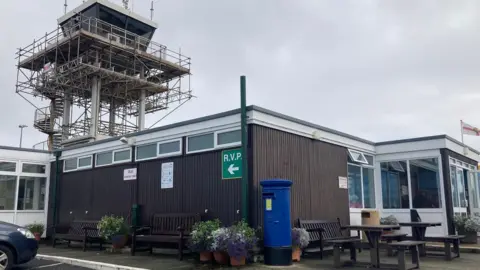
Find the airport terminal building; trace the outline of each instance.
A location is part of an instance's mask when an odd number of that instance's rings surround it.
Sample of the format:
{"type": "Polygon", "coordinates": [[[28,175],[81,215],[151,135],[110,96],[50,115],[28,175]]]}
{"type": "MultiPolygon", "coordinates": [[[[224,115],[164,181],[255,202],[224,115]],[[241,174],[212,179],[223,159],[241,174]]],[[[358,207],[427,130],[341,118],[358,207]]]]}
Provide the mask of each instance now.
{"type": "MultiPolygon", "coordinates": [[[[95,220],[106,214],[122,215],[129,220],[133,217],[132,205],[139,204],[139,221],[146,224],[153,213],[201,213],[207,218],[218,218],[227,225],[241,219],[241,179],[242,169],[238,160],[241,146],[240,113],[238,109],[126,135],[124,140],[119,136],[73,146],[54,152],[2,147],[0,151],[0,174],[3,179],[0,183],[0,220],[23,225],[33,222],[39,222],[50,225],[75,220],[95,220]]],[[[254,225],[262,226],[262,205],[260,180],[280,178],[293,180],[291,212],[292,218],[334,220],[339,217],[343,223],[359,224],[361,220],[360,212],[364,209],[377,209],[383,217],[393,214],[401,221],[410,221],[409,209],[416,209],[424,221],[442,221],[442,226],[427,230],[428,235],[442,235],[453,232],[453,215],[480,212],[479,180],[477,176],[477,166],[480,160],[480,153],[445,135],[434,136],[376,143],[255,106],[249,106],[247,110],[248,120],[248,142],[249,220],[254,225]]]]}

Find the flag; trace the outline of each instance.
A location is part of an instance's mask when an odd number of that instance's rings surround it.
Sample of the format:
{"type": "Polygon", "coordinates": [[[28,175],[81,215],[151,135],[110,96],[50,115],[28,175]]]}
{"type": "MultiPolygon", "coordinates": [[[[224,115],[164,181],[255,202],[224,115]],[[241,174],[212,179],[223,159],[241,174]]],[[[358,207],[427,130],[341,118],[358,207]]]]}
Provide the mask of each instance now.
{"type": "Polygon", "coordinates": [[[465,123],[465,122],[462,121],[461,123],[462,127],[462,135],[465,134],[467,135],[480,136],[480,129],[478,128],[465,123]]]}

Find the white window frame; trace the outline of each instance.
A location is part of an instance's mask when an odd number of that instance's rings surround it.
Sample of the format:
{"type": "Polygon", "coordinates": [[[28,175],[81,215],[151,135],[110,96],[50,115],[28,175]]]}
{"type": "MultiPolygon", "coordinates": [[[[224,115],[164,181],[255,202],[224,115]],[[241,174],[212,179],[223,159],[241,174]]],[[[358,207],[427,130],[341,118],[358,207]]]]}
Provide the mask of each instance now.
{"type": "Polygon", "coordinates": [[[92,168],[93,166],[93,155],[88,155],[84,156],[81,156],[77,158],[77,169],[79,170],[92,168]],[[90,165],[88,166],[80,166],[79,162],[81,158],[82,159],[83,159],[86,158],[90,158],[90,165]]]}
{"type": "Polygon", "coordinates": [[[140,145],[137,145],[135,148],[135,161],[142,161],[147,160],[156,159],[158,154],[158,143],[152,142],[144,144],[140,145]],[[156,147],[155,146],[156,155],[152,157],[145,158],[139,159],[137,157],[138,151],[138,147],[141,147],[146,146],[149,145],[155,145],[156,147]]]}
{"type": "Polygon", "coordinates": [[[0,162],[3,162],[14,163],[16,164],[15,171],[0,171],[0,174],[5,175],[14,175],[14,176],[18,175],[19,171],[19,163],[21,162],[9,160],[7,159],[0,159],[0,162]]]}
{"type": "Polygon", "coordinates": [[[218,144],[218,134],[220,134],[235,131],[240,131],[241,133],[241,129],[237,128],[230,128],[232,129],[227,129],[216,131],[214,133],[214,148],[228,148],[237,146],[241,146],[241,137],[239,142],[236,142],[224,144],[218,144]]]}
{"type": "Polygon", "coordinates": [[[156,155],[157,153],[157,158],[160,158],[173,156],[177,156],[182,154],[182,150],[183,148],[182,143],[182,139],[180,138],[178,139],[169,140],[158,142],[157,144],[156,155]],[[162,154],[159,154],[160,146],[162,144],[171,143],[174,142],[179,142],[179,151],[166,153],[162,154]]]}
{"type": "Polygon", "coordinates": [[[368,166],[368,161],[363,153],[359,151],[351,149],[348,149],[348,153],[350,157],[352,160],[352,161],[363,164],[367,164],[368,166]],[[362,161],[356,160],[354,159],[353,154],[354,153],[355,153],[359,154],[362,158],[363,159],[362,161]]]}
{"type": "Polygon", "coordinates": [[[193,134],[186,137],[186,154],[191,154],[204,152],[211,151],[216,149],[216,131],[212,132],[208,132],[196,134],[193,134]],[[188,149],[189,143],[189,138],[194,137],[196,137],[204,135],[208,135],[209,134],[213,134],[213,147],[199,150],[189,151],[189,147],[188,149]]]}
{"type": "Polygon", "coordinates": [[[119,164],[129,162],[131,162],[132,153],[132,149],[130,148],[125,148],[121,149],[112,151],[112,163],[110,164],[119,164]],[[122,160],[118,161],[115,161],[115,153],[119,152],[123,152],[128,150],[129,152],[129,159],[122,160]]]}
{"type": "Polygon", "coordinates": [[[20,161],[19,164],[19,175],[22,176],[41,177],[46,177],[47,175],[47,173],[48,165],[44,163],[36,162],[20,161]],[[23,167],[23,164],[40,165],[45,166],[45,173],[32,173],[24,172],[22,171],[23,167]]]}
{"type": "Polygon", "coordinates": [[[63,172],[70,172],[79,170],[78,165],[78,157],[70,157],[72,158],[67,158],[63,160],[63,172]],[[66,160],[70,160],[72,159],[77,159],[76,163],[77,165],[78,166],[74,169],[68,170],[66,168],[66,160]]]}
{"type": "Polygon", "coordinates": [[[96,168],[99,167],[111,166],[113,163],[113,151],[105,151],[103,152],[95,153],[95,166],[96,168]],[[98,154],[107,154],[105,153],[110,153],[112,162],[107,164],[98,165],[97,163],[98,159],[98,154]]]}

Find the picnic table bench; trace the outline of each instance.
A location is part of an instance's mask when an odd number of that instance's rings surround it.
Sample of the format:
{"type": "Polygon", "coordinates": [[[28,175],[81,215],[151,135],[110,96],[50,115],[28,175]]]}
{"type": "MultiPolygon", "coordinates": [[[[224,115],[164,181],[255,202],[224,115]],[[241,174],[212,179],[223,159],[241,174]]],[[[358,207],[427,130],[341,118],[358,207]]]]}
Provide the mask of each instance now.
{"type": "Polygon", "coordinates": [[[405,240],[407,241],[394,242],[396,243],[391,243],[388,245],[398,250],[398,268],[399,270],[416,269],[420,268],[419,249],[420,246],[425,244],[425,242],[423,241],[415,241],[405,240]],[[414,264],[414,266],[409,268],[406,264],[405,256],[405,252],[406,250],[410,250],[412,255],[412,264],[414,264]]]}
{"type": "Polygon", "coordinates": [[[62,224],[53,226],[52,246],[55,247],[58,240],[62,241],[66,241],[69,247],[72,241],[77,242],[83,242],[83,251],[85,251],[87,243],[98,243],[101,250],[104,242],[104,239],[98,234],[98,230],[97,226],[99,221],[74,220],[69,224],[62,224]]]}
{"type": "Polygon", "coordinates": [[[152,215],[149,226],[132,226],[132,234],[131,255],[134,256],[136,251],[148,250],[151,254],[153,251],[153,247],[162,244],[176,244],[178,249],[178,259],[183,260],[183,250],[189,238],[193,225],[201,220],[201,215],[197,213],[171,213],[167,214],[156,214],[152,215]],[[147,248],[138,247],[137,244],[146,244],[147,248]]]}
{"type": "MultiPolygon", "coordinates": [[[[299,227],[305,229],[309,233],[310,241],[309,245],[302,251],[308,253],[316,252],[320,251],[320,259],[323,259],[323,254],[326,244],[336,244],[329,240],[348,240],[346,241],[342,241],[342,245],[341,249],[350,248],[350,244],[346,244],[350,239],[352,243],[356,241],[360,237],[353,237],[349,235],[346,235],[342,232],[346,230],[343,229],[339,218],[337,221],[313,220],[306,220],[298,219],[297,223],[299,227]]],[[[361,249],[358,250],[361,252],[361,249]]]]}

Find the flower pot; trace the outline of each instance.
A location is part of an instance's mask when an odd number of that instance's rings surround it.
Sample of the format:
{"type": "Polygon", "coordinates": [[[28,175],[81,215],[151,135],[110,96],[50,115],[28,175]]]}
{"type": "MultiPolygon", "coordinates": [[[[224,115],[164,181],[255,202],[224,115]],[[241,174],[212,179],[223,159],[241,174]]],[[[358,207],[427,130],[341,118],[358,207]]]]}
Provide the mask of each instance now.
{"type": "Polygon", "coordinates": [[[230,257],[230,262],[231,266],[241,266],[245,265],[246,261],[246,258],[244,257],[237,258],[233,257],[230,257]]]}
{"type": "Polygon", "coordinates": [[[478,239],[477,232],[473,232],[469,231],[459,230],[459,235],[464,235],[465,237],[459,241],[462,243],[469,244],[476,244],[478,243],[478,239]]]}
{"type": "Polygon", "coordinates": [[[128,240],[128,236],[126,235],[116,235],[112,237],[111,242],[112,240],[112,245],[113,249],[120,249],[124,248],[128,240]]]}
{"type": "Polygon", "coordinates": [[[40,241],[41,239],[41,234],[37,232],[36,233],[35,231],[34,236],[36,240],[36,241],[40,241]]]}
{"type": "Polygon", "coordinates": [[[200,262],[210,262],[212,259],[212,252],[208,251],[203,251],[201,252],[200,253],[200,262]]]}
{"type": "Polygon", "coordinates": [[[297,262],[301,261],[300,260],[301,254],[301,249],[298,247],[293,247],[292,252],[292,261],[297,262]]]}
{"type": "Polygon", "coordinates": [[[227,253],[222,251],[215,251],[213,254],[214,257],[216,262],[221,265],[227,265],[229,261],[229,258],[227,253]]]}

